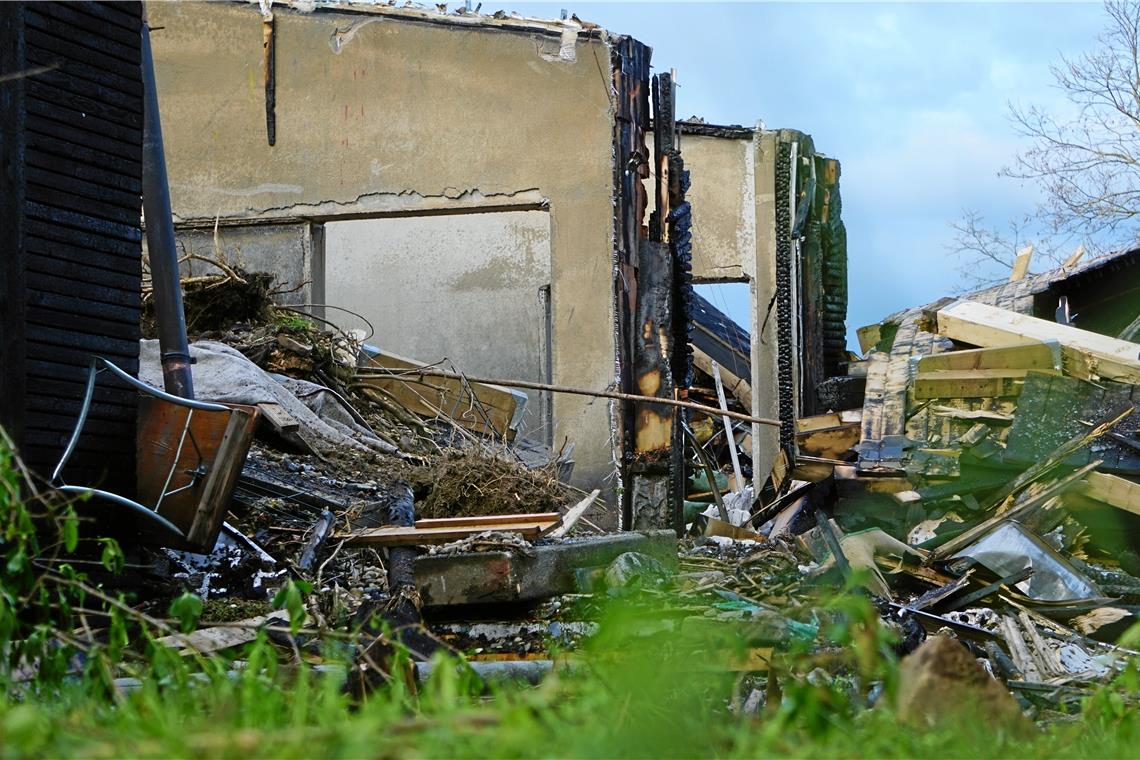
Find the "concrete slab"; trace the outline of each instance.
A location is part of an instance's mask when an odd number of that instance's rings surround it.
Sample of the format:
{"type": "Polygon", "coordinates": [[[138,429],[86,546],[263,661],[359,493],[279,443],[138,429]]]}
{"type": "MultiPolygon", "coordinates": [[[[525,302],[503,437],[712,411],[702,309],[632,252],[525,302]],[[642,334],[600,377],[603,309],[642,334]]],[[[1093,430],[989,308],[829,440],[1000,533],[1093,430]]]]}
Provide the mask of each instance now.
{"type": "Polygon", "coordinates": [[[536,600],[576,592],[575,571],[580,568],[604,566],[625,552],[639,552],[654,557],[671,569],[676,567],[677,539],[673,530],[617,533],[565,541],[561,543],[535,546],[533,556],[513,555],[506,552],[473,553],[442,556],[427,555],[416,558],[414,569],[416,584],[425,606],[516,602],[536,600]]]}

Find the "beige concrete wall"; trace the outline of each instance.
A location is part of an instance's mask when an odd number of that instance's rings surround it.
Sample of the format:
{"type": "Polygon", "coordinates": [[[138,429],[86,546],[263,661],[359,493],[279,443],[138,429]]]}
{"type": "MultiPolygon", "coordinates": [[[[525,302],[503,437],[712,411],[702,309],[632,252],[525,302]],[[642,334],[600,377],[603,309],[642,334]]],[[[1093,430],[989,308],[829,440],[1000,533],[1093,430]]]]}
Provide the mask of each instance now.
{"type": "MultiPolygon", "coordinates": [[[[256,5],[149,2],[153,39],[174,209],[179,218],[248,217],[330,217],[476,206],[549,206],[551,217],[551,262],[554,383],[601,389],[614,382],[612,259],[613,216],[612,113],[608,45],[597,39],[580,38],[566,50],[558,36],[406,21],[387,16],[326,12],[302,14],[276,8],[277,144],[267,146],[262,75],[262,24],[256,5]]],[[[554,400],[555,441],[574,440],[579,484],[593,485],[612,470],[607,403],[561,395],[554,400]]]]}
{"type": "Polygon", "coordinates": [[[683,135],[681,139],[682,156],[691,173],[691,185],[688,197],[693,207],[693,277],[703,281],[740,280],[752,277],[756,234],[754,163],[755,149],[752,140],[692,135],[683,135]]]}
{"type": "MultiPolygon", "coordinates": [[[[325,285],[328,302],[353,310],[368,319],[376,333],[369,342],[386,351],[428,363],[445,362],[444,366],[475,376],[549,382],[546,372],[546,309],[540,289],[550,283],[550,215],[540,210],[339,221],[325,224],[327,263],[325,285]]],[[[533,440],[549,442],[544,411],[548,394],[530,390],[520,433],[533,440]]]]}
{"type": "MultiPolygon", "coordinates": [[[[216,231],[210,226],[175,231],[180,256],[192,255],[212,259],[220,257],[222,261],[250,272],[263,271],[273,272],[277,278],[275,286],[279,291],[275,298],[279,304],[302,304],[317,301],[313,289],[314,267],[320,268],[313,255],[311,225],[301,222],[291,224],[235,226],[219,227],[216,231]]],[[[184,276],[197,276],[222,271],[201,259],[191,259],[183,262],[181,269],[184,276]]],[[[143,242],[144,257],[148,255],[145,236],[143,242]]]]}

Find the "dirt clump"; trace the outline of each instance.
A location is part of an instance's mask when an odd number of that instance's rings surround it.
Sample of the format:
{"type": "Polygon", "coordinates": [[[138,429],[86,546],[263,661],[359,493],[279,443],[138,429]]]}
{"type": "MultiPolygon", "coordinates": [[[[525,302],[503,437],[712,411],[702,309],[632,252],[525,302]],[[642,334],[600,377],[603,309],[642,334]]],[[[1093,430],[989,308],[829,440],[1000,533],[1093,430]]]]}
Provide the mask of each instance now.
{"type": "MultiPolygon", "coordinates": [[[[263,272],[248,272],[238,267],[229,267],[226,273],[182,279],[183,300],[187,329],[190,334],[229,329],[234,324],[244,322],[267,322],[272,316],[275,279],[274,274],[263,272]]],[[[142,331],[145,337],[157,337],[157,328],[153,292],[145,291],[143,297],[142,331]]]]}
{"type": "Polygon", "coordinates": [[[410,483],[418,495],[425,494],[416,502],[416,518],[426,518],[555,512],[575,498],[568,487],[558,480],[553,466],[528,470],[519,463],[508,459],[509,454],[502,454],[479,448],[470,448],[463,450],[448,450],[433,463],[415,469],[410,483]]]}
{"type": "Polygon", "coordinates": [[[1016,701],[1002,684],[989,675],[965,646],[951,637],[940,635],[929,638],[912,654],[903,659],[899,672],[898,713],[901,722],[920,727],[943,726],[969,726],[980,720],[989,728],[997,727],[1019,736],[1031,735],[1034,731],[1032,723],[1025,717],[1016,701]]]}

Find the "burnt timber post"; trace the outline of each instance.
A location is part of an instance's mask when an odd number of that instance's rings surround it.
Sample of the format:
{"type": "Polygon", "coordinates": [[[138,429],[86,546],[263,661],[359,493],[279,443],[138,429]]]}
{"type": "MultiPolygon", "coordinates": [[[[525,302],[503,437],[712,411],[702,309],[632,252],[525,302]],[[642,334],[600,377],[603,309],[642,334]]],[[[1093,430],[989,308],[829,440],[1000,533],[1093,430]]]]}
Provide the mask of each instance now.
{"type": "MultiPolygon", "coordinates": [[[[673,79],[668,74],[652,78],[654,149],[651,160],[645,145],[649,107],[648,50],[640,46],[644,59],[622,54],[633,51],[621,47],[615,70],[619,79],[618,159],[625,170],[621,176],[618,226],[620,307],[622,381],[627,392],[673,400],[687,383],[688,356],[686,311],[675,301],[685,286],[688,267],[679,266],[675,242],[680,241],[687,261],[689,247],[688,205],[683,201],[687,182],[676,137],[673,79]],[[648,204],[643,181],[652,160],[655,208],[648,225],[641,224],[648,204]]],[[[623,413],[622,526],[628,529],[672,528],[681,532],[684,467],[680,420],[675,407],[645,402],[627,404],[623,413]]]]}

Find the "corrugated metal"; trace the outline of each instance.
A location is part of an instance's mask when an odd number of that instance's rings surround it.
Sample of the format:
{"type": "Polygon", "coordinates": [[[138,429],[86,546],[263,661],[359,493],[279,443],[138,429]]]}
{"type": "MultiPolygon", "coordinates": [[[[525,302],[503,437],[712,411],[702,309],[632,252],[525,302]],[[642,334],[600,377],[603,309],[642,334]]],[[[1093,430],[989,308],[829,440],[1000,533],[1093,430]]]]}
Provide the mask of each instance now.
{"type": "MultiPolygon", "coordinates": [[[[22,408],[8,411],[5,417],[21,416],[24,457],[40,472],[47,473],[61,453],[78,414],[88,361],[96,353],[137,375],[140,305],[141,263],[140,197],[143,96],[139,65],[140,3],[22,3],[18,18],[9,11],[4,41],[21,34],[25,70],[48,69],[25,78],[20,105],[23,141],[21,251],[22,267],[22,319],[24,360],[3,370],[18,375],[7,382],[25,384],[22,408]]],[[[134,491],[136,393],[103,381],[84,436],[67,472],[68,482],[103,485],[126,494],[134,491]]],[[[16,283],[9,281],[9,298],[20,299],[11,289],[16,283]]]]}

